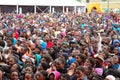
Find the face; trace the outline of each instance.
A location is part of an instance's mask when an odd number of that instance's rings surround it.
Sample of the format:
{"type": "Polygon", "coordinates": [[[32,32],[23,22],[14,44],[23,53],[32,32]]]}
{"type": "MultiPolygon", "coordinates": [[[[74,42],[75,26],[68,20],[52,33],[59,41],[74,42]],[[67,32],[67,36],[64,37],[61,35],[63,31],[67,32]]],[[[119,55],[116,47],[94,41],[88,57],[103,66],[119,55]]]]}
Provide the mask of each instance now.
{"type": "Polygon", "coordinates": [[[114,48],[114,53],[116,56],[119,52],[118,53],[118,48],[114,48]]]}
{"type": "Polygon", "coordinates": [[[19,79],[18,74],[17,72],[12,72],[11,76],[11,80],[18,80],[19,79]]]}
{"type": "Polygon", "coordinates": [[[51,47],[50,52],[53,53],[54,51],[53,47],[52,49],[51,47]]]}
{"type": "Polygon", "coordinates": [[[92,65],[88,59],[87,59],[85,63],[86,66],[92,66],[92,65]]]}
{"type": "Polygon", "coordinates": [[[56,64],[56,68],[59,69],[63,69],[64,67],[63,63],[61,61],[57,61],[56,64]]]}
{"type": "Polygon", "coordinates": [[[118,63],[119,61],[118,56],[114,55],[116,56],[113,56],[113,59],[114,63],[118,63]]]}
{"type": "Polygon", "coordinates": [[[15,64],[11,67],[11,71],[13,71],[17,70],[17,66],[18,68],[17,64],[15,64]]]}
{"type": "Polygon", "coordinates": [[[25,80],[33,80],[33,78],[31,74],[26,73],[25,76],[25,80]]]}
{"type": "Polygon", "coordinates": [[[28,65],[32,65],[32,63],[30,59],[29,59],[27,60],[26,60],[25,64],[28,65]]]}
{"type": "Polygon", "coordinates": [[[43,58],[42,57],[41,62],[47,62],[45,58],[43,58]]]}
{"type": "Polygon", "coordinates": [[[72,63],[70,67],[70,69],[75,69],[77,67],[75,63],[72,63]]]}
{"type": "Polygon", "coordinates": [[[12,58],[10,58],[9,61],[9,65],[11,65],[11,66],[15,64],[15,60],[12,58]]]}
{"type": "Polygon", "coordinates": [[[44,80],[44,76],[41,74],[37,74],[37,80],[44,80]]]}
{"type": "Polygon", "coordinates": [[[55,80],[55,75],[53,74],[51,74],[49,78],[51,79],[49,80],[55,80]]]}
{"type": "Polygon", "coordinates": [[[12,44],[12,41],[11,40],[7,40],[8,46],[9,48],[12,44]]]}
{"type": "Polygon", "coordinates": [[[84,79],[84,73],[80,70],[76,70],[75,74],[78,80],[79,79],[84,79]]]}
{"type": "Polygon", "coordinates": [[[27,73],[32,72],[32,68],[30,67],[26,67],[25,71],[26,70],[25,72],[27,72],[25,73],[29,72],[27,73]]]}
{"type": "Polygon", "coordinates": [[[76,56],[76,61],[79,63],[81,63],[82,60],[81,59],[79,56],[76,56]]]}
{"type": "Polygon", "coordinates": [[[89,52],[88,48],[85,48],[84,51],[84,53],[88,53],[89,52]]]}

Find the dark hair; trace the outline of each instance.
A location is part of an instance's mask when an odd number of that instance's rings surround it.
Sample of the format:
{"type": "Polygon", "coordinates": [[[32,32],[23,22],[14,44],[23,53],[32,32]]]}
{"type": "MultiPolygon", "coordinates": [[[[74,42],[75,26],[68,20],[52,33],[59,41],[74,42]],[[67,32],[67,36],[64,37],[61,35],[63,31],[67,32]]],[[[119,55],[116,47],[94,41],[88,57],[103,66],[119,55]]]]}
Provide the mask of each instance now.
{"type": "Polygon", "coordinates": [[[94,76],[97,80],[104,80],[102,76],[98,75],[94,75],[92,78],[92,80],[94,76]]]}
{"type": "Polygon", "coordinates": [[[0,46],[5,47],[5,42],[2,40],[0,40],[0,46]]]}
{"type": "Polygon", "coordinates": [[[41,66],[42,66],[44,70],[47,70],[49,67],[48,63],[44,62],[41,62],[41,66]]]}
{"type": "Polygon", "coordinates": [[[63,77],[67,80],[70,80],[70,76],[67,74],[61,74],[60,78],[61,77],[63,77]]]}
{"type": "Polygon", "coordinates": [[[92,65],[91,67],[94,67],[95,63],[95,62],[94,58],[90,57],[88,59],[92,65]]]}
{"type": "Polygon", "coordinates": [[[59,58],[54,61],[56,62],[60,61],[61,63],[65,65],[65,61],[61,58],[59,58]]]}
{"type": "Polygon", "coordinates": [[[46,55],[42,57],[45,58],[47,63],[50,63],[51,62],[51,58],[49,56],[46,55]]]}
{"type": "Polygon", "coordinates": [[[85,62],[86,58],[86,56],[82,54],[78,54],[77,56],[79,56],[82,60],[82,62],[85,62]]]}
{"type": "Polygon", "coordinates": [[[85,72],[85,68],[81,66],[78,66],[76,70],[81,70],[79,71],[85,72]]]}
{"type": "Polygon", "coordinates": [[[17,72],[18,73],[18,77],[20,77],[20,74],[18,70],[13,70],[15,71],[11,71],[10,74],[11,76],[13,72],[17,72]]]}
{"type": "Polygon", "coordinates": [[[31,78],[34,78],[34,76],[33,72],[26,72],[28,73],[24,73],[26,74],[24,75],[29,74],[33,77],[31,78]]]}
{"type": "Polygon", "coordinates": [[[12,58],[13,58],[16,64],[17,62],[18,64],[18,59],[14,56],[9,57],[12,58]]]}
{"type": "MultiPolygon", "coordinates": [[[[40,70],[42,71],[38,71],[35,75],[36,80],[38,75],[38,74],[42,74],[45,78],[47,78],[48,73],[44,70],[40,70]]],[[[46,79],[45,79],[45,80],[46,80],[46,79]]]]}

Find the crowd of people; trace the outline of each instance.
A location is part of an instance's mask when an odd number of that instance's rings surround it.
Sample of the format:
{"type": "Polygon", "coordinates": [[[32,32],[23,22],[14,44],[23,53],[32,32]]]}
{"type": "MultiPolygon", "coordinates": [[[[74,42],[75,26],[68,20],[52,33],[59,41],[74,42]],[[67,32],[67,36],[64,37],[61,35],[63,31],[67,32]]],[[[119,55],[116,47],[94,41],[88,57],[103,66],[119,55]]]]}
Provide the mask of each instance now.
{"type": "Polygon", "coordinates": [[[4,13],[0,13],[0,80],[120,80],[120,14],[115,13],[111,11],[112,12],[106,13],[100,13],[94,12],[87,14],[89,13],[67,13],[69,14],[61,13],[35,13],[37,14],[29,13],[24,14],[4,13]]]}

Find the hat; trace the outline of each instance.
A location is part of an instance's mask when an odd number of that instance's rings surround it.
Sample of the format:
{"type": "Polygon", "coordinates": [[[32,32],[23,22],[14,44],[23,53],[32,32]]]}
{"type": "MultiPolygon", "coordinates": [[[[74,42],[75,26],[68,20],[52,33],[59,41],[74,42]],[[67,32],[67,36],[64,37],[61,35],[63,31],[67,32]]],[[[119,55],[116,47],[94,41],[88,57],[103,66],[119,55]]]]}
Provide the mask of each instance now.
{"type": "Polygon", "coordinates": [[[63,44],[69,45],[69,42],[63,42],[63,44]]]}
{"type": "Polygon", "coordinates": [[[62,53],[62,55],[65,59],[66,61],[68,58],[68,57],[67,53],[62,53]]]}
{"type": "Polygon", "coordinates": [[[104,59],[102,55],[96,54],[95,53],[94,57],[101,60],[102,61],[104,61],[104,59]]]}
{"type": "Polygon", "coordinates": [[[103,72],[103,68],[95,68],[95,72],[96,71],[98,75],[102,76],[103,72]]]}
{"type": "Polygon", "coordinates": [[[69,42],[72,43],[76,43],[78,41],[74,38],[71,38],[73,39],[69,42]]]}
{"type": "Polygon", "coordinates": [[[107,78],[105,79],[111,80],[115,80],[115,77],[113,75],[109,75],[105,77],[107,78]]]}
{"type": "Polygon", "coordinates": [[[60,74],[60,72],[56,71],[51,72],[48,76],[51,76],[49,75],[54,74],[55,76],[55,80],[59,80],[60,74]]]}
{"type": "Polygon", "coordinates": [[[120,41],[117,39],[116,38],[113,42],[113,46],[115,46],[116,43],[120,43],[120,41]]]}

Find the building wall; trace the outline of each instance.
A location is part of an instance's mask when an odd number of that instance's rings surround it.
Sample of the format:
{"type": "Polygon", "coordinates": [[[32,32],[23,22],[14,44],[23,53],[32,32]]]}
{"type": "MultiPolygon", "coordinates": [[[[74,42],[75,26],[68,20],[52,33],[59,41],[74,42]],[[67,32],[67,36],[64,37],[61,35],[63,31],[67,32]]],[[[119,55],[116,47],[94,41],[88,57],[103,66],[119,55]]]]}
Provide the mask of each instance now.
{"type": "MultiPolygon", "coordinates": [[[[120,8],[120,0],[109,0],[109,8],[113,9],[114,8],[120,8]]],[[[100,0],[90,0],[90,2],[86,4],[95,3],[100,3],[102,7],[103,8],[107,8],[108,6],[108,0],[104,1],[100,0]]],[[[81,0],[84,2],[86,2],[86,0],[81,0]]]]}

